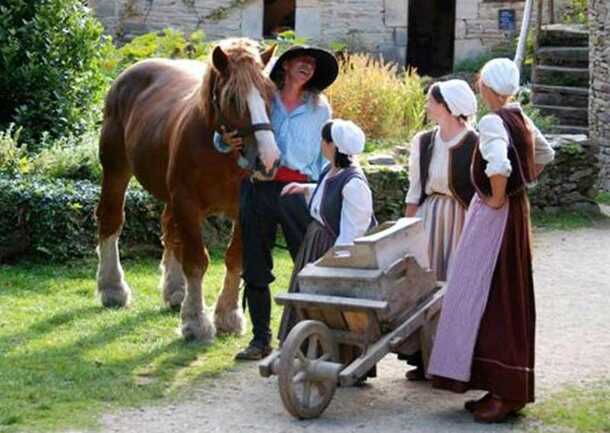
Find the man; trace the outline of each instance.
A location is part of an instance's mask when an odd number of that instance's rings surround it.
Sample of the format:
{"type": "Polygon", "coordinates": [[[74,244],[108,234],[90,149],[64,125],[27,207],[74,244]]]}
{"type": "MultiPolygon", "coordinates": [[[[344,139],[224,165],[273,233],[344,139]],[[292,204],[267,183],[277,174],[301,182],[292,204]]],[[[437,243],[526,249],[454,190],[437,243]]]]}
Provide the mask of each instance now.
{"type": "MultiPolygon", "coordinates": [[[[244,180],[241,186],[240,203],[240,220],[243,244],[243,278],[245,282],[245,297],[253,327],[253,337],[248,346],[236,355],[237,360],[259,360],[271,353],[271,295],[269,285],[274,280],[272,254],[278,225],[282,228],[292,259],[295,259],[311,219],[303,195],[280,196],[283,187],[290,182],[313,182],[317,181],[326,162],[320,151],[320,132],[322,127],[331,117],[331,109],[327,101],[320,93],[334,82],[338,74],[338,62],[332,54],[322,49],[300,46],[291,48],[279,57],[271,70],[270,77],[278,87],[272,102],[271,122],[281,154],[281,161],[275,177],[268,182],[249,178],[244,180]]],[[[226,132],[215,136],[215,144],[218,150],[224,152],[241,149],[242,142],[235,132],[226,132]]]]}

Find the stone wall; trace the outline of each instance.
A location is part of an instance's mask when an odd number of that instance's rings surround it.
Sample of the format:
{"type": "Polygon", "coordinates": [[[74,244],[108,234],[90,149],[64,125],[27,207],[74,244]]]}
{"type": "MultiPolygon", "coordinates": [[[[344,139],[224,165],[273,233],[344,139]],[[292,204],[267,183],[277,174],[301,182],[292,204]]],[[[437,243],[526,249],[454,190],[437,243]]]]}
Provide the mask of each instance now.
{"type": "MultiPolygon", "coordinates": [[[[172,27],[188,32],[203,29],[211,40],[230,36],[245,36],[260,38],[262,34],[263,16],[263,0],[245,0],[241,6],[231,6],[237,2],[225,0],[89,0],[89,4],[110,34],[126,39],[147,32],[172,27]]],[[[408,33],[408,0],[297,0],[295,26],[297,35],[309,38],[315,44],[328,45],[333,42],[345,42],[353,49],[366,51],[375,54],[383,54],[385,58],[405,64],[408,33]]],[[[516,33],[500,31],[498,25],[498,13],[500,9],[516,9],[517,32],[520,24],[524,1],[514,1],[456,0],[455,47],[455,58],[456,62],[512,40],[516,33]]]]}
{"type": "MultiPolygon", "coordinates": [[[[599,166],[596,149],[584,135],[549,135],[547,138],[556,152],[555,160],[545,168],[538,183],[530,189],[529,194],[532,208],[550,213],[555,213],[561,210],[571,210],[598,213],[600,209],[593,199],[597,193],[597,184],[599,166]]],[[[404,166],[398,165],[377,166],[373,165],[365,165],[365,170],[373,192],[376,217],[381,221],[397,218],[401,216],[404,209],[404,199],[409,186],[408,179],[408,173],[404,166]]]]}
{"type": "Polygon", "coordinates": [[[600,188],[606,191],[610,191],[610,3],[606,0],[589,0],[590,50],[590,68],[591,80],[589,104],[589,124],[591,141],[599,147],[599,153],[601,161],[600,188]]]}

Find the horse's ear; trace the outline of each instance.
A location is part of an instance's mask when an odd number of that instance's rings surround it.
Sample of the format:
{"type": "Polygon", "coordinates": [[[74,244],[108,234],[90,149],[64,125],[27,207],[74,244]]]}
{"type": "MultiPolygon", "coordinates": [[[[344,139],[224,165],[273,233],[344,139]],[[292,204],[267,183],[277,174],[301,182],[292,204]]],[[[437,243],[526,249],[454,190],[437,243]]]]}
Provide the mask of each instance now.
{"type": "Polygon", "coordinates": [[[261,54],[261,58],[263,65],[265,65],[266,66],[273,56],[276,50],[278,44],[274,44],[270,46],[261,54]]]}
{"type": "Polygon", "coordinates": [[[226,72],[229,62],[228,57],[220,46],[216,46],[213,50],[212,57],[212,61],[214,68],[222,74],[226,72]]]}

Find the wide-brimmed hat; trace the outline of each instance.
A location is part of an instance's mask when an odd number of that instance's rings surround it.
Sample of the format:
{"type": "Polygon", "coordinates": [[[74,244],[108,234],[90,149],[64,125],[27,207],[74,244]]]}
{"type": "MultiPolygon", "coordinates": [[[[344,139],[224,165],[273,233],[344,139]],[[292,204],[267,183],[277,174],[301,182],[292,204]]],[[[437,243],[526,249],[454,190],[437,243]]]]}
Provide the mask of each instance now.
{"type": "Polygon", "coordinates": [[[321,91],[325,89],[333,83],[337,77],[339,69],[337,60],[333,54],[323,49],[306,46],[293,46],[283,53],[277,60],[273,66],[270,75],[270,77],[277,85],[283,74],[282,65],[285,61],[302,56],[309,56],[316,59],[316,67],[313,77],[306,83],[306,88],[321,91]]]}

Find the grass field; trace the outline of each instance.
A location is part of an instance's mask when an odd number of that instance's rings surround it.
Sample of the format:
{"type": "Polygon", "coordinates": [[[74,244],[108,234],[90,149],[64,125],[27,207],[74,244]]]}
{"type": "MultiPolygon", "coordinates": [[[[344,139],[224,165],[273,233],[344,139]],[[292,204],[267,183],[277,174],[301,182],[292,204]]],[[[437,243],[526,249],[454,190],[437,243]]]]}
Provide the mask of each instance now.
{"type": "MultiPolygon", "coordinates": [[[[212,346],[184,342],[178,333],[179,315],[163,309],[158,288],[159,277],[158,260],[142,258],[123,262],[127,279],[134,293],[133,305],[125,310],[109,310],[101,308],[95,296],[95,280],[96,262],[91,259],[60,265],[21,264],[13,266],[0,266],[0,433],[28,430],[56,430],[92,426],[100,411],[123,405],[135,405],[142,402],[175,395],[195,378],[212,375],[234,365],[233,356],[240,347],[248,341],[248,336],[219,338],[212,346]]],[[[212,253],[212,264],[204,282],[207,304],[211,305],[221,285],[224,270],[221,254],[212,253]]],[[[286,290],[292,266],[288,252],[277,250],[276,255],[277,279],[273,286],[274,292],[286,290]]],[[[278,322],[280,309],[274,307],[274,328],[278,322]]]]}

